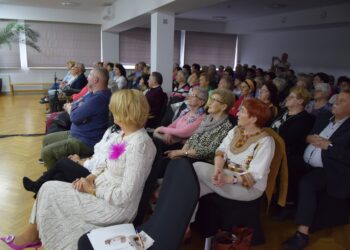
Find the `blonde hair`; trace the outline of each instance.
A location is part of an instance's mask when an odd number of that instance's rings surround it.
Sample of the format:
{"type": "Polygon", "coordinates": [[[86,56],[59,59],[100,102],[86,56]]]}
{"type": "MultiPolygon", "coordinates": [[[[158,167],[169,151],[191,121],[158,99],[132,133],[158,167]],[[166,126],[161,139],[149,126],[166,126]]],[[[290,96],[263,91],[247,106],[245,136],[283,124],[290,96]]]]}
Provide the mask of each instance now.
{"type": "Polygon", "coordinates": [[[113,115],[115,121],[129,125],[135,125],[139,127],[144,127],[146,122],[149,117],[149,110],[150,110],[148,102],[145,96],[140,91],[133,89],[127,89],[123,90],[119,90],[112,95],[110,103],[109,108],[113,115]]]}
{"type": "Polygon", "coordinates": [[[230,91],[226,89],[216,89],[212,92],[211,96],[213,96],[215,94],[220,96],[222,103],[227,105],[227,108],[225,109],[225,113],[228,113],[231,109],[235,101],[235,96],[232,91],[230,91]]]}
{"type": "Polygon", "coordinates": [[[68,60],[70,61],[67,61],[66,65],[69,66],[69,70],[70,69],[75,66],[75,64],[76,62],[72,60],[68,60]]]}
{"type": "Polygon", "coordinates": [[[311,95],[309,91],[305,88],[304,87],[296,86],[297,87],[293,87],[290,91],[290,93],[294,93],[298,99],[303,99],[303,106],[306,106],[310,100],[311,99],[311,95]]]}

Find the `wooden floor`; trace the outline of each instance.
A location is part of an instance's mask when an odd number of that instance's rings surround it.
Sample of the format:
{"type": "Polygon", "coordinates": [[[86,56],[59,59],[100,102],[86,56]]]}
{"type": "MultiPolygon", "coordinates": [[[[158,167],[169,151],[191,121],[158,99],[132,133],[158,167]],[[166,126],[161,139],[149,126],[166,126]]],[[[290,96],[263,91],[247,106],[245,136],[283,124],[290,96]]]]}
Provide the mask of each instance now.
{"type": "MultiPolygon", "coordinates": [[[[33,202],[32,193],[25,191],[22,185],[22,177],[27,176],[34,178],[38,177],[44,170],[43,166],[37,163],[41,148],[42,135],[35,137],[18,137],[0,138],[0,236],[11,233],[17,234],[23,231],[27,224],[33,202]]],[[[0,96],[0,135],[9,134],[22,134],[43,133],[45,121],[45,107],[38,103],[40,95],[17,95],[13,96],[0,96]]],[[[350,225],[321,231],[311,236],[311,243],[307,250],[350,250],[350,225]]],[[[296,230],[293,221],[279,222],[270,221],[267,217],[263,217],[263,225],[267,240],[267,244],[253,248],[253,250],[265,250],[281,249],[281,242],[290,236],[296,230]]],[[[191,243],[183,246],[181,250],[195,250],[203,249],[203,242],[194,231],[194,236],[191,243]]],[[[0,250],[9,249],[0,241],[0,250]]]]}

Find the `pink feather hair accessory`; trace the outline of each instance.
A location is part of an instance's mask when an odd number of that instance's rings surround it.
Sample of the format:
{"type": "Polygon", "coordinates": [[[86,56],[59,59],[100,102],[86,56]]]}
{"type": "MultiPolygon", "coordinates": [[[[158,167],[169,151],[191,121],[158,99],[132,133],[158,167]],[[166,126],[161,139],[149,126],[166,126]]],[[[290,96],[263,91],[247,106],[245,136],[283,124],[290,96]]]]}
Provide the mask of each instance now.
{"type": "Polygon", "coordinates": [[[113,144],[111,145],[109,159],[112,160],[117,160],[126,150],[126,144],[125,142],[121,142],[123,143],[113,144]]]}

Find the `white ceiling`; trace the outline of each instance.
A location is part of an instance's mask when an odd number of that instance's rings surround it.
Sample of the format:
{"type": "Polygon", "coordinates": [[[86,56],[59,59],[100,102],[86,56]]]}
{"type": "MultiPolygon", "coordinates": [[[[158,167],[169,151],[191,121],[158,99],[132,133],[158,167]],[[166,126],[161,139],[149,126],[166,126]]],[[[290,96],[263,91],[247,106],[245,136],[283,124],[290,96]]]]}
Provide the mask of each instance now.
{"type": "Polygon", "coordinates": [[[182,18],[190,19],[207,20],[214,20],[219,21],[221,20],[215,18],[213,17],[221,17],[226,19],[221,21],[234,21],[248,19],[252,18],[272,15],[285,13],[308,9],[324,7],[337,4],[346,3],[350,2],[349,0],[230,0],[228,1],[222,2],[215,5],[208,6],[194,10],[178,14],[177,17],[182,18]],[[273,4],[279,4],[286,6],[282,8],[274,8],[269,7],[273,4]]]}
{"type": "Polygon", "coordinates": [[[112,3],[116,1],[117,0],[0,0],[0,4],[18,5],[23,6],[41,7],[52,8],[70,9],[83,10],[90,10],[100,9],[105,6],[107,5],[111,5],[112,3]],[[62,5],[62,2],[70,2],[74,4],[65,6],[62,5]]]}

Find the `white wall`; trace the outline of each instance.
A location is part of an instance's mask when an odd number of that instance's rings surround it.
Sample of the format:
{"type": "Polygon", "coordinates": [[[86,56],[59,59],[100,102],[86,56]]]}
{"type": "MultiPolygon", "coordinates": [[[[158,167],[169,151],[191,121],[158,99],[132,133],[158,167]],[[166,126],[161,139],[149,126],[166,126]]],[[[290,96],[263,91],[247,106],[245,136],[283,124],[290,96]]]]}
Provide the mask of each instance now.
{"type": "Polygon", "coordinates": [[[243,64],[246,63],[250,65],[254,64],[258,67],[265,69],[269,68],[271,64],[271,60],[272,56],[279,56],[284,52],[289,53],[289,61],[294,69],[298,72],[316,72],[323,71],[336,76],[343,75],[350,75],[350,53],[349,49],[350,39],[350,25],[342,27],[295,30],[259,33],[243,35],[239,35],[239,41],[238,62],[243,64]]]}

